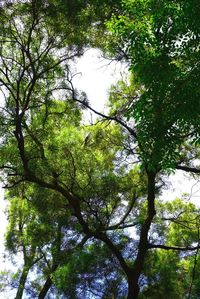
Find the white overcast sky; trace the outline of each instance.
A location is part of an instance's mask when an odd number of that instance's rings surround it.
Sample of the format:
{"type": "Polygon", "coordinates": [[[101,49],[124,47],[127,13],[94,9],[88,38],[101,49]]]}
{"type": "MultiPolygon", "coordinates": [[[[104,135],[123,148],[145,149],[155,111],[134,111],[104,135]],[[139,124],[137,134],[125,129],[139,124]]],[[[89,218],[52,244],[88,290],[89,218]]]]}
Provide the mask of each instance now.
{"type": "Polygon", "coordinates": [[[102,57],[100,51],[95,49],[91,49],[86,51],[83,57],[79,59],[77,67],[77,75],[75,76],[73,81],[75,86],[81,90],[86,92],[90,103],[93,107],[98,110],[103,110],[105,102],[107,98],[108,92],[109,87],[120,79],[125,76],[126,67],[119,62],[111,61],[102,57]]]}

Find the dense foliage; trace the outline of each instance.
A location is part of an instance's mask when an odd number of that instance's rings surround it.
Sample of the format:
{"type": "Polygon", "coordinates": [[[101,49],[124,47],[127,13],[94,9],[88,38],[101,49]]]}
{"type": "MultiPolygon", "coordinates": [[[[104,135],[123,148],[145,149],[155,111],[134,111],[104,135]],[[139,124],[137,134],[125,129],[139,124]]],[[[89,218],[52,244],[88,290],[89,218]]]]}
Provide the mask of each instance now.
{"type": "Polygon", "coordinates": [[[1,106],[0,115],[1,131],[0,160],[1,176],[6,192],[8,224],[5,240],[6,250],[14,260],[20,259],[20,266],[13,272],[1,272],[1,291],[16,288],[16,299],[21,299],[24,293],[27,298],[100,298],[104,299],[167,298],[198,298],[200,286],[199,260],[200,236],[199,208],[188,200],[177,198],[172,201],[163,201],[160,197],[166,184],[166,175],[177,169],[198,175],[199,141],[199,5],[197,1],[120,0],[112,1],[85,1],[31,0],[27,1],[4,1],[0,10],[0,78],[1,106]],[[73,85],[73,65],[88,47],[97,47],[113,60],[125,61],[129,68],[129,80],[120,82],[111,88],[107,102],[107,114],[93,110],[84,91],[78,91],[73,85]],[[89,124],[83,120],[86,107],[98,116],[95,123],[89,124]]]}

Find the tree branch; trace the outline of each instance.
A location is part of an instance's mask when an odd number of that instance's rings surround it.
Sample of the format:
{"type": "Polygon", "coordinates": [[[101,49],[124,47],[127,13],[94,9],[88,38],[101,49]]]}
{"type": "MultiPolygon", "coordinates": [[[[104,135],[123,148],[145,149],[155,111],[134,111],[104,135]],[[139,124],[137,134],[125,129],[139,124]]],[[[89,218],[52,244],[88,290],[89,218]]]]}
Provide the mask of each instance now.
{"type": "Polygon", "coordinates": [[[86,107],[96,114],[100,116],[105,119],[112,121],[114,121],[118,123],[126,129],[127,129],[127,130],[130,134],[136,138],[137,138],[137,135],[135,131],[126,124],[126,123],[119,119],[119,118],[107,115],[106,115],[103,113],[99,112],[93,108],[87,103],[76,98],[73,99],[77,102],[78,102],[86,107]]]}
{"type": "Polygon", "coordinates": [[[186,166],[182,165],[178,165],[177,164],[176,169],[186,171],[184,172],[189,172],[193,173],[200,174],[200,169],[193,167],[186,166]]]}
{"type": "Polygon", "coordinates": [[[181,247],[177,246],[170,246],[158,244],[149,244],[148,247],[150,249],[160,249],[169,250],[184,251],[194,251],[198,249],[200,249],[200,245],[192,247],[192,246],[181,247]]]}
{"type": "Polygon", "coordinates": [[[126,212],[122,218],[118,223],[107,228],[107,230],[121,229],[134,226],[135,224],[126,225],[124,223],[127,218],[132,210],[137,198],[135,193],[134,196],[126,212]],[[122,225],[123,223],[124,225],[122,225]]]}

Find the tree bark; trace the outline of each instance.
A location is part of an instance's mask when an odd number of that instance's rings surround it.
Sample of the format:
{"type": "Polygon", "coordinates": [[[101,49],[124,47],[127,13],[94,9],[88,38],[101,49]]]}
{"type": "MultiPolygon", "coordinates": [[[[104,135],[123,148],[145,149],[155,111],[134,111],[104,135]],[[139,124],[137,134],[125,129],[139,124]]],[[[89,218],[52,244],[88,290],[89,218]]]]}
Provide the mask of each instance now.
{"type": "Polygon", "coordinates": [[[52,285],[52,281],[50,277],[51,276],[49,276],[46,281],[43,287],[38,296],[38,299],[44,299],[47,294],[49,290],[52,285]]]}
{"type": "Polygon", "coordinates": [[[27,279],[28,273],[30,268],[25,265],[23,269],[22,274],[21,274],[18,288],[17,293],[15,299],[21,299],[23,295],[24,290],[26,281],[27,279]]]}
{"type": "Polygon", "coordinates": [[[140,291],[137,279],[135,279],[137,280],[133,279],[132,274],[130,278],[128,278],[128,290],[127,299],[137,299],[139,294],[139,290],[140,291]]]}
{"type": "Polygon", "coordinates": [[[138,252],[133,266],[128,273],[126,273],[128,281],[128,292],[127,299],[137,299],[140,291],[139,283],[138,283],[140,275],[141,275],[145,258],[148,250],[149,249],[148,236],[149,231],[154,217],[156,213],[155,208],[155,181],[156,173],[151,172],[147,172],[148,180],[148,195],[147,199],[148,203],[147,214],[146,218],[141,228],[139,245],[138,246],[138,252]]]}

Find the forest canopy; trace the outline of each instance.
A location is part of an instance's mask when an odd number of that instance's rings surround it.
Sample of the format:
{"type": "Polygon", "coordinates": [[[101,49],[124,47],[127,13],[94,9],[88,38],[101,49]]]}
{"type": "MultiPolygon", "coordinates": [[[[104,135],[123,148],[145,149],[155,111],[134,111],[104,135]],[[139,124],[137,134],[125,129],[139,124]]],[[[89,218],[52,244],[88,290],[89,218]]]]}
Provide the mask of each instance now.
{"type": "Polygon", "coordinates": [[[200,235],[199,208],[186,198],[176,198],[172,201],[161,199],[162,191],[167,188],[167,175],[178,170],[189,173],[197,182],[200,173],[199,152],[200,128],[199,41],[199,1],[126,0],[104,1],[30,0],[26,1],[2,1],[0,9],[0,91],[1,97],[0,120],[0,157],[1,179],[6,192],[8,225],[5,237],[5,255],[20,259],[22,266],[16,266],[15,272],[1,271],[0,291],[15,290],[15,299],[26,298],[129,299],[158,298],[197,298],[200,292],[199,263],[200,235]],[[107,103],[106,113],[95,110],[88,100],[85,92],[74,87],[74,76],[72,66],[87,49],[97,48],[111,61],[125,63],[128,67],[128,80],[121,79],[116,85],[110,87],[107,103]],[[96,114],[96,120],[92,124],[84,120],[85,109],[96,114]]]}

